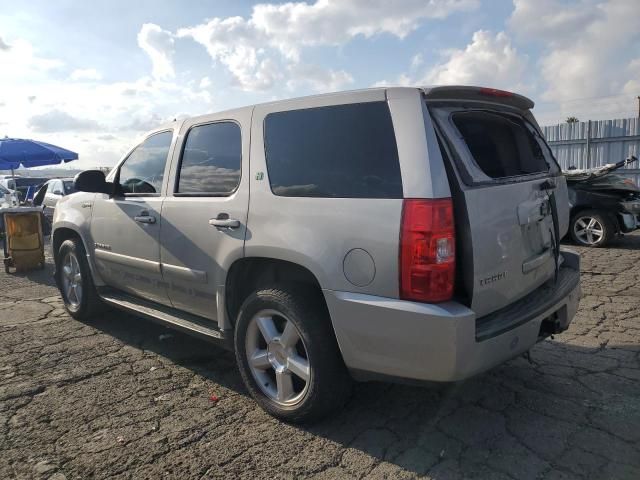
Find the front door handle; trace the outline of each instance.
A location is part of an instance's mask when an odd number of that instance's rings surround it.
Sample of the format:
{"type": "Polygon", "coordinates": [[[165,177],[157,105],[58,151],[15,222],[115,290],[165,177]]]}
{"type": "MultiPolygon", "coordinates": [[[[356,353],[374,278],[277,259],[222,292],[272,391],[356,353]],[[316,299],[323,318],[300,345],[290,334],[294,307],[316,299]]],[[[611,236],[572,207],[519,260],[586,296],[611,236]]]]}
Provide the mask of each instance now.
{"type": "Polygon", "coordinates": [[[135,215],[134,220],[140,223],[149,224],[153,224],[156,222],[156,218],[152,216],[148,215],[142,215],[140,216],[136,216],[135,215]]]}
{"type": "Polygon", "coordinates": [[[240,227],[240,221],[236,219],[226,218],[214,218],[209,220],[209,225],[214,226],[218,228],[224,228],[235,229],[240,227]]]}

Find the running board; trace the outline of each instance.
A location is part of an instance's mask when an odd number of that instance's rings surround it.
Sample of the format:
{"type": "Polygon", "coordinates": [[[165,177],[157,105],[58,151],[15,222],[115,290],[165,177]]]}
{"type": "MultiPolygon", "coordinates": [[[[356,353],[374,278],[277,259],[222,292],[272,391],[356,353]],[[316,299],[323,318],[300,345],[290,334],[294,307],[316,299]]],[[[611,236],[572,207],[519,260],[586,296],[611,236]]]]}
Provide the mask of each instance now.
{"type": "Polygon", "coordinates": [[[98,295],[105,303],[112,306],[143,317],[155,322],[217,344],[229,350],[233,350],[232,331],[221,330],[209,324],[213,321],[184,312],[133,296],[124,292],[107,287],[98,288],[98,295]]]}

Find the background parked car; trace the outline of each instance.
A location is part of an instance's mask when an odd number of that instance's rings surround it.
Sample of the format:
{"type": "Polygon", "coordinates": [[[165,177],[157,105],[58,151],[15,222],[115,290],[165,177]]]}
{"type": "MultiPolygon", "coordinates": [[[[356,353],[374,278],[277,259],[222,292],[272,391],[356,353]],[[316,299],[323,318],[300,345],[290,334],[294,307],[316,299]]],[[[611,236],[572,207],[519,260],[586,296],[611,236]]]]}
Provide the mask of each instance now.
{"type": "Polygon", "coordinates": [[[622,175],[609,173],[633,161],[638,161],[634,156],[626,160],[590,171],[572,171],[566,172],[569,198],[571,209],[571,222],[569,230],[572,239],[580,245],[591,247],[603,247],[617,235],[632,232],[640,227],[640,188],[630,179],[622,175]]]}
{"type": "Polygon", "coordinates": [[[59,200],[65,196],[75,192],[72,178],[66,178],[62,179],[51,179],[44,183],[34,196],[33,201],[34,206],[43,205],[45,217],[50,221],[52,220],[56,205],[59,200]]]}

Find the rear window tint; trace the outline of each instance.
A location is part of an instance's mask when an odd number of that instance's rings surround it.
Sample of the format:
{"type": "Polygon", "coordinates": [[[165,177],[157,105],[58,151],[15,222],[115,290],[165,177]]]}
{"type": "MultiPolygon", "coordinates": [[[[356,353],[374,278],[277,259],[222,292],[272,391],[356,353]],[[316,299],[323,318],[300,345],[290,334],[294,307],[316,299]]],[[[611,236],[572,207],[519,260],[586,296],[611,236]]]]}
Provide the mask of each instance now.
{"type": "Polygon", "coordinates": [[[389,110],[385,101],[297,110],[270,114],[265,119],[265,147],[268,173],[272,191],[280,196],[358,198],[402,198],[402,184],[395,136],[389,110]]]}
{"type": "Polygon", "coordinates": [[[475,162],[485,175],[494,179],[540,173],[549,171],[549,166],[539,144],[524,122],[516,117],[486,112],[466,112],[453,114],[453,121],[460,133],[471,153],[475,162]]]}
{"type": "Polygon", "coordinates": [[[219,122],[194,127],[190,130],[186,139],[179,172],[177,193],[188,194],[207,194],[225,196],[234,192],[240,181],[241,161],[241,134],[240,127],[232,122],[219,122]]]}

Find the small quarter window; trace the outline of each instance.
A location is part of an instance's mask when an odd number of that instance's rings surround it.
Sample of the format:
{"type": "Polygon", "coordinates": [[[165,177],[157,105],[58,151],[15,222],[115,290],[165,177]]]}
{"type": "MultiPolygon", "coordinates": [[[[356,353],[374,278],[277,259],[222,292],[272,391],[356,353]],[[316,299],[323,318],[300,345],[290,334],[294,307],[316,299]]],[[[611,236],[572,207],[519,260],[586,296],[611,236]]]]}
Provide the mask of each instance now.
{"type": "Polygon", "coordinates": [[[177,184],[176,193],[181,194],[224,196],[229,195],[234,192],[240,182],[241,168],[241,134],[240,127],[234,122],[220,122],[205,125],[195,126],[188,133],[184,146],[177,184]]]}

